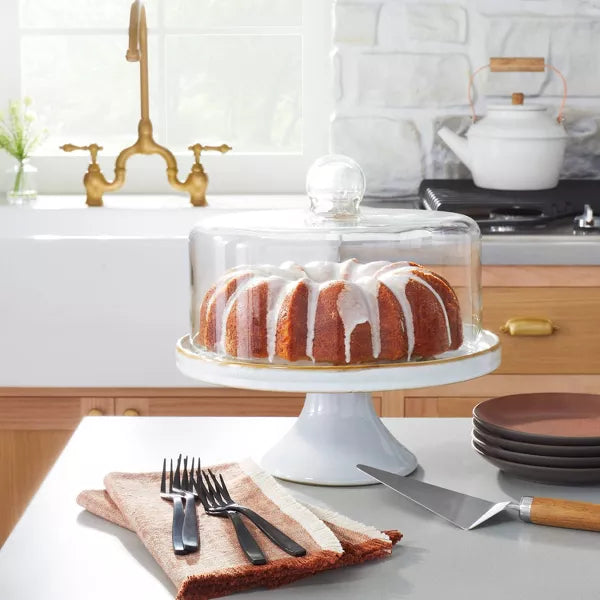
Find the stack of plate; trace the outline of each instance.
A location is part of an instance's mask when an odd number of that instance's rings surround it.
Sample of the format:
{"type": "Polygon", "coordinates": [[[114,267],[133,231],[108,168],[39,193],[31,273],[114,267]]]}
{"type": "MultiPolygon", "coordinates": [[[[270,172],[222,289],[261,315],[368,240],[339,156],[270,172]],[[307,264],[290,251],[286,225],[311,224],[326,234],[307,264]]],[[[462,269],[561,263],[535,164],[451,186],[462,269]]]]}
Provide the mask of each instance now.
{"type": "Polygon", "coordinates": [[[600,482],[600,395],[561,393],[537,393],[496,397],[478,404],[473,411],[472,446],[481,456],[507,474],[539,482],[559,484],[580,484],[600,482]]]}

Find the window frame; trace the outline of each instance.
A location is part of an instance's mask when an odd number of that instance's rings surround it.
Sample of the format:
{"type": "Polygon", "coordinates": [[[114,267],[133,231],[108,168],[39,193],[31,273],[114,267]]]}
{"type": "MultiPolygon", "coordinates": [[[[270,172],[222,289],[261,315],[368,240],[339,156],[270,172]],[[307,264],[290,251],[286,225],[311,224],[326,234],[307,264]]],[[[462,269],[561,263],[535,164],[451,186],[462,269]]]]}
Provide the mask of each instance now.
{"type": "MultiPolygon", "coordinates": [[[[208,194],[281,193],[304,193],[306,170],[315,159],[329,151],[329,130],[333,104],[331,65],[332,0],[297,0],[302,2],[302,26],[298,28],[302,35],[302,154],[237,154],[235,150],[226,155],[202,154],[202,162],[209,177],[208,194]]],[[[21,97],[20,57],[21,33],[19,22],[19,0],[3,0],[0,4],[0,71],[2,78],[0,89],[0,110],[5,111],[8,101],[21,97]]],[[[37,186],[40,194],[85,194],[82,182],[90,158],[83,151],[64,155],[58,152],[53,155],[33,154],[32,161],[38,169],[37,186]]],[[[126,182],[119,193],[175,193],[166,180],[164,160],[157,156],[135,156],[128,162],[126,182]]],[[[177,157],[180,179],[185,179],[193,161],[192,153],[169,148],[177,157]]],[[[99,162],[107,179],[113,179],[115,155],[100,152],[99,162]]],[[[12,158],[0,150],[0,168],[4,171],[13,163],[12,158]]],[[[123,28],[123,51],[127,46],[127,22],[123,28]]],[[[132,127],[131,144],[137,137],[137,131],[132,127]]],[[[157,139],[158,144],[166,145],[165,140],[157,139]]],[[[88,141],[102,144],[102,139],[88,141]]],[[[153,120],[152,101],[150,97],[151,116],[153,120]]],[[[165,0],[160,0],[163,11],[165,0]]]]}

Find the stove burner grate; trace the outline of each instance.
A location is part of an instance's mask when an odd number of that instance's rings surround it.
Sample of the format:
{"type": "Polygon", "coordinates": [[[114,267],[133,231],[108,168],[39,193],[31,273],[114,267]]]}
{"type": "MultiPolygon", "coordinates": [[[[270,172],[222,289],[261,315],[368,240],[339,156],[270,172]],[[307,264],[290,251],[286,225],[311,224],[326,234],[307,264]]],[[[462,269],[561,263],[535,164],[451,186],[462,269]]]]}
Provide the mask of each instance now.
{"type": "Polygon", "coordinates": [[[600,180],[562,180],[557,187],[549,190],[523,191],[506,191],[490,190],[476,187],[471,180],[423,180],[419,190],[419,196],[424,208],[465,214],[475,220],[483,233],[522,233],[548,230],[570,224],[573,228],[573,218],[582,214],[585,205],[589,203],[596,214],[600,214],[600,180]]]}
{"type": "Polygon", "coordinates": [[[504,207],[494,208],[489,211],[489,219],[493,220],[518,221],[523,221],[525,220],[530,221],[544,216],[543,210],[540,208],[535,208],[515,206],[511,207],[504,207]]]}

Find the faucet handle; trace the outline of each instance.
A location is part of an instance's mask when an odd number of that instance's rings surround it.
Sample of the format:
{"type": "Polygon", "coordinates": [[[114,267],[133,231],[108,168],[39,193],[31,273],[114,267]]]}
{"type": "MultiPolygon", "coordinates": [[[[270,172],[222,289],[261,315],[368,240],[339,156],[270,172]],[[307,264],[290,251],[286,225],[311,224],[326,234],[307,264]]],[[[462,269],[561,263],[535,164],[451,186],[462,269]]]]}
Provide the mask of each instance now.
{"type": "Polygon", "coordinates": [[[219,146],[208,146],[197,143],[196,144],[189,146],[188,149],[193,151],[195,158],[195,163],[199,165],[200,156],[201,152],[205,150],[217,151],[223,153],[225,153],[233,149],[232,147],[226,144],[222,144],[219,146]]]}
{"type": "Polygon", "coordinates": [[[59,148],[66,152],[71,152],[75,150],[80,150],[89,151],[90,153],[92,164],[96,164],[96,162],[98,151],[103,150],[103,147],[97,144],[93,143],[86,146],[78,146],[73,144],[67,143],[59,148]]]}

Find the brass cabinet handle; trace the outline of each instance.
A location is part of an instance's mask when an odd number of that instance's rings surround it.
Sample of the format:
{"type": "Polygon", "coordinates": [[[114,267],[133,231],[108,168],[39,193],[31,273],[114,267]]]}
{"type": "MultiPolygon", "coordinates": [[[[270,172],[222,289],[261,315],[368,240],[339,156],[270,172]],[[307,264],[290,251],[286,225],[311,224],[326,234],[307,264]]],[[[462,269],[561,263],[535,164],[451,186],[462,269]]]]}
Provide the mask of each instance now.
{"type": "Polygon", "coordinates": [[[89,416],[103,416],[104,414],[105,413],[101,410],[97,408],[93,408],[89,410],[87,414],[89,416]]]}
{"type": "Polygon", "coordinates": [[[508,319],[504,325],[500,329],[501,332],[506,333],[512,336],[550,336],[559,328],[554,325],[550,319],[534,317],[518,317],[508,319]]]}
{"type": "Polygon", "coordinates": [[[140,416],[140,414],[138,410],[133,408],[128,408],[123,411],[123,416],[140,416]]]}

